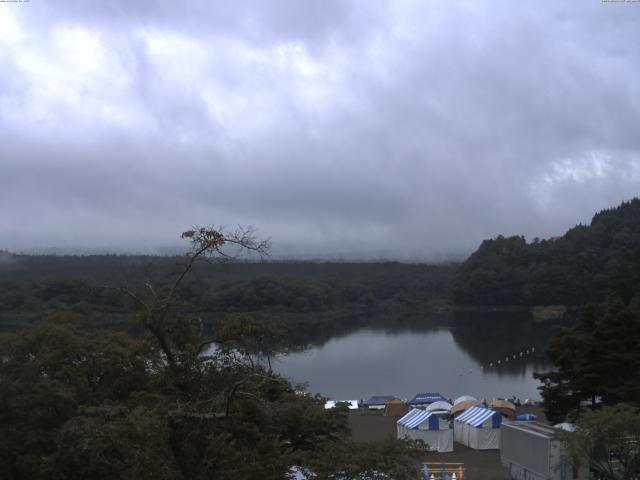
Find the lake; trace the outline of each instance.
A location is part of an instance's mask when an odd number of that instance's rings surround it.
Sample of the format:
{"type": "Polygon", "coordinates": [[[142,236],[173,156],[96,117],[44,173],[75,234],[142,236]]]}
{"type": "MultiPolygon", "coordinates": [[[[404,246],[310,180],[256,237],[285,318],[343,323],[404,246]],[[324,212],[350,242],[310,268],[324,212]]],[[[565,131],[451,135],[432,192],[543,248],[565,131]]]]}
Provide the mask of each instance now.
{"type": "Polygon", "coordinates": [[[308,382],[308,391],[336,399],[366,399],[372,395],[393,395],[409,399],[416,393],[428,391],[439,392],[450,399],[467,393],[478,398],[510,397],[514,395],[522,399],[539,399],[538,381],[533,378],[534,371],[543,371],[551,367],[543,352],[550,336],[551,325],[534,322],[529,316],[508,314],[476,315],[467,314],[454,316],[445,322],[427,320],[402,327],[360,327],[343,335],[332,338],[305,351],[281,357],[274,364],[274,369],[295,382],[308,382]]]}

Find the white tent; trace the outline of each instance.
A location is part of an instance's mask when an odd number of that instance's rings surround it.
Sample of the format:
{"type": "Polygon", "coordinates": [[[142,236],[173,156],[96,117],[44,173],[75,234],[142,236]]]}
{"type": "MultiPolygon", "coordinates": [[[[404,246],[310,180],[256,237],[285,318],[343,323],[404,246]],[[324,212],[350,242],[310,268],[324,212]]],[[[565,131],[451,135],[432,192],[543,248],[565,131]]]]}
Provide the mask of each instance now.
{"type": "Polygon", "coordinates": [[[469,395],[464,395],[455,399],[453,403],[454,406],[462,402],[472,400],[478,400],[474,397],[469,395]]]}
{"type": "Polygon", "coordinates": [[[445,401],[437,401],[433,403],[432,403],[426,407],[426,411],[443,411],[448,412],[452,409],[452,405],[445,401]]]}
{"type": "Polygon", "coordinates": [[[561,429],[569,432],[573,432],[577,429],[576,428],[575,424],[564,422],[554,425],[554,428],[561,429]]]}
{"type": "Polygon", "coordinates": [[[502,421],[502,417],[500,413],[483,407],[474,406],[456,418],[454,424],[454,437],[455,441],[471,448],[479,450],[496,449],[500,448],[500,426],[502,421]]]}
{"type": "Polygon", "coordinates": [[[441,452],[449,452],[453,451],[453,430],[451,421],[445,417],[449,415],[444,412],[440,413],[418,409],[413,409],[408,413],[397,421],[397,438],[410,438],[423,441],[428,445],[430,450],[441,452]]]}

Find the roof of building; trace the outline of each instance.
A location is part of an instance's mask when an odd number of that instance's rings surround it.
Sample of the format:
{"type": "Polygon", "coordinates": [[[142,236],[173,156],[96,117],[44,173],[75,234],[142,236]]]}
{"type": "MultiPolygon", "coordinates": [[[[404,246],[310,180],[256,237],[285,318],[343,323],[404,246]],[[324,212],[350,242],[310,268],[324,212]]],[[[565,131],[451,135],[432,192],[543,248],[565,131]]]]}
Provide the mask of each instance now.
{"type": "Polygon", "coordinates": [[[519,422],[505,421],[501,424],[505,427],[517,429],[530,433],[548,438],[553,437],[557,431],[557,429],[549,425],[543,424],[539,422],[519,422]]]}

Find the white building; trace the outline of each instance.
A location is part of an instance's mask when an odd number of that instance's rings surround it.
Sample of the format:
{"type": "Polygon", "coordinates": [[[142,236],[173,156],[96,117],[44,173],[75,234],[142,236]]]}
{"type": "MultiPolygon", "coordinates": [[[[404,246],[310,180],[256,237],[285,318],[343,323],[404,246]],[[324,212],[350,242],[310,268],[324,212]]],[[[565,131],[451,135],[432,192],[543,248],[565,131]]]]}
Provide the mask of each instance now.
{"type": "Polygon", "coordinates": [[[555,438],[556,428],[536,422],[517,422],[503,421],[501,428],[501,444],[500,451],[502,464],[509,469],[511,478],[515,480],[588,480],[588,463],[587,459],[574,466],[565,448],[559,440],[555,438]]]}

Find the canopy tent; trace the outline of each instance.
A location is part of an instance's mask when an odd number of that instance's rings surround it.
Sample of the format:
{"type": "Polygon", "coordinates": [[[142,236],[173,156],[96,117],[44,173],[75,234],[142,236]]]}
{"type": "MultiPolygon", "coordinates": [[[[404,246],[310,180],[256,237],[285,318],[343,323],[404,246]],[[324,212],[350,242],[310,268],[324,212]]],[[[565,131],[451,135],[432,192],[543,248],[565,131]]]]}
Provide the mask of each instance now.
{"type": "Polygon", "coordinates": [[[520,414],[515,417],[515,420],[520,421],[534,421],[538,418],[535,414],[531,413],[522,413],[524,414],[520,414]]]}
{"type": "Polygon", "coordinates": [[[506,416],[511,418],[515,417],[516,407],[511,401],[505,400],[497,399],[499,400],[492,400],[489,406],[493,410],[498,411],[502,414],[506,416]]]}
{"type": "Polygon", "coordinates": [[[479,405],[482,403],[478,400],[465,400],[467,401],[463,401],[456,404],[452,407],[451,412],[454,416],[460,414],[464,411],[474,406],[479,405]]]}
{"type": "Polygon", "coordinates": [[[346,404],[349,410],[358,409],[359,407],[358,400],[340,400],[332,401],[334,400],[330,400],[325,403],[324,409],[328,409],[333,408],[337,406],[337,404],[342,403],[346,404]]]}
{"type": "Polygon", "coordinates": [[[391,400],[386,404],[384,412],[384,416],[390,416],[401,417],[407,414],[408,410],[407,404],[403,401],[398,398],[391,400]]]}
{"type": "Polygon", "coordinates": [[[440,393],[426,392],[428,393],[417,393],[413,398],[413,399],[408,402],[409,405],[414,406],[424,406],[428,405],[437,401],[447,401],[440,393]]]}
{"type": "Polygon", "coordinates": [[[451,404],[445,401],[437,401],[428,405],[426,408],[427,411],[443,411],[450,412],[452,408],[451,404]]]}
{"type": "Polygon", "coordinates": [[[454,406],[462,402],[473,400],[477,400],[478,399],[474,397],[469,395],[464,395],[455,399],[453,403],[454,406]]]}
{"type": "Polygon", "coordinates": [[[455,403],[450,412],[454,415],[458,415],[465,411],[474,406],[481,405],[481,401],[477,400],[465,400],[467,401],[460,402],[456,404],[455,403]]]}
{"type": "Polygon", "coordinates": [[[454,424],[454,438],[457,442],[476,450],[497,449],[500,447],[500,427],[502,420],[502,416],[499,412],[482,407],[474,406],[456,418],[454,424]]]}
{"type": "Polygon", "coordinates": [[[423,441],[428,445],[429,450],[441,452],[449,452],[453,451],[453,431],[451,421],[444,417],[446,414],[418,409],[413,409],[408,413],[397,421],[397,438],[409,438],[423,441]]]}
{"type": "Polygon", "coordinates": [[[371,409],[384,409],[387,403],[392,400],[396,398],[395,396],[371,396],[367,402],[368,408],[371,409]]]}
{"type": "Polygon", "coordinates": [[[576,425],[571,423],[565,422],[554,425],[554,428],[561,429],[570,432],[574,432],[576,429],[576,425]]]}

